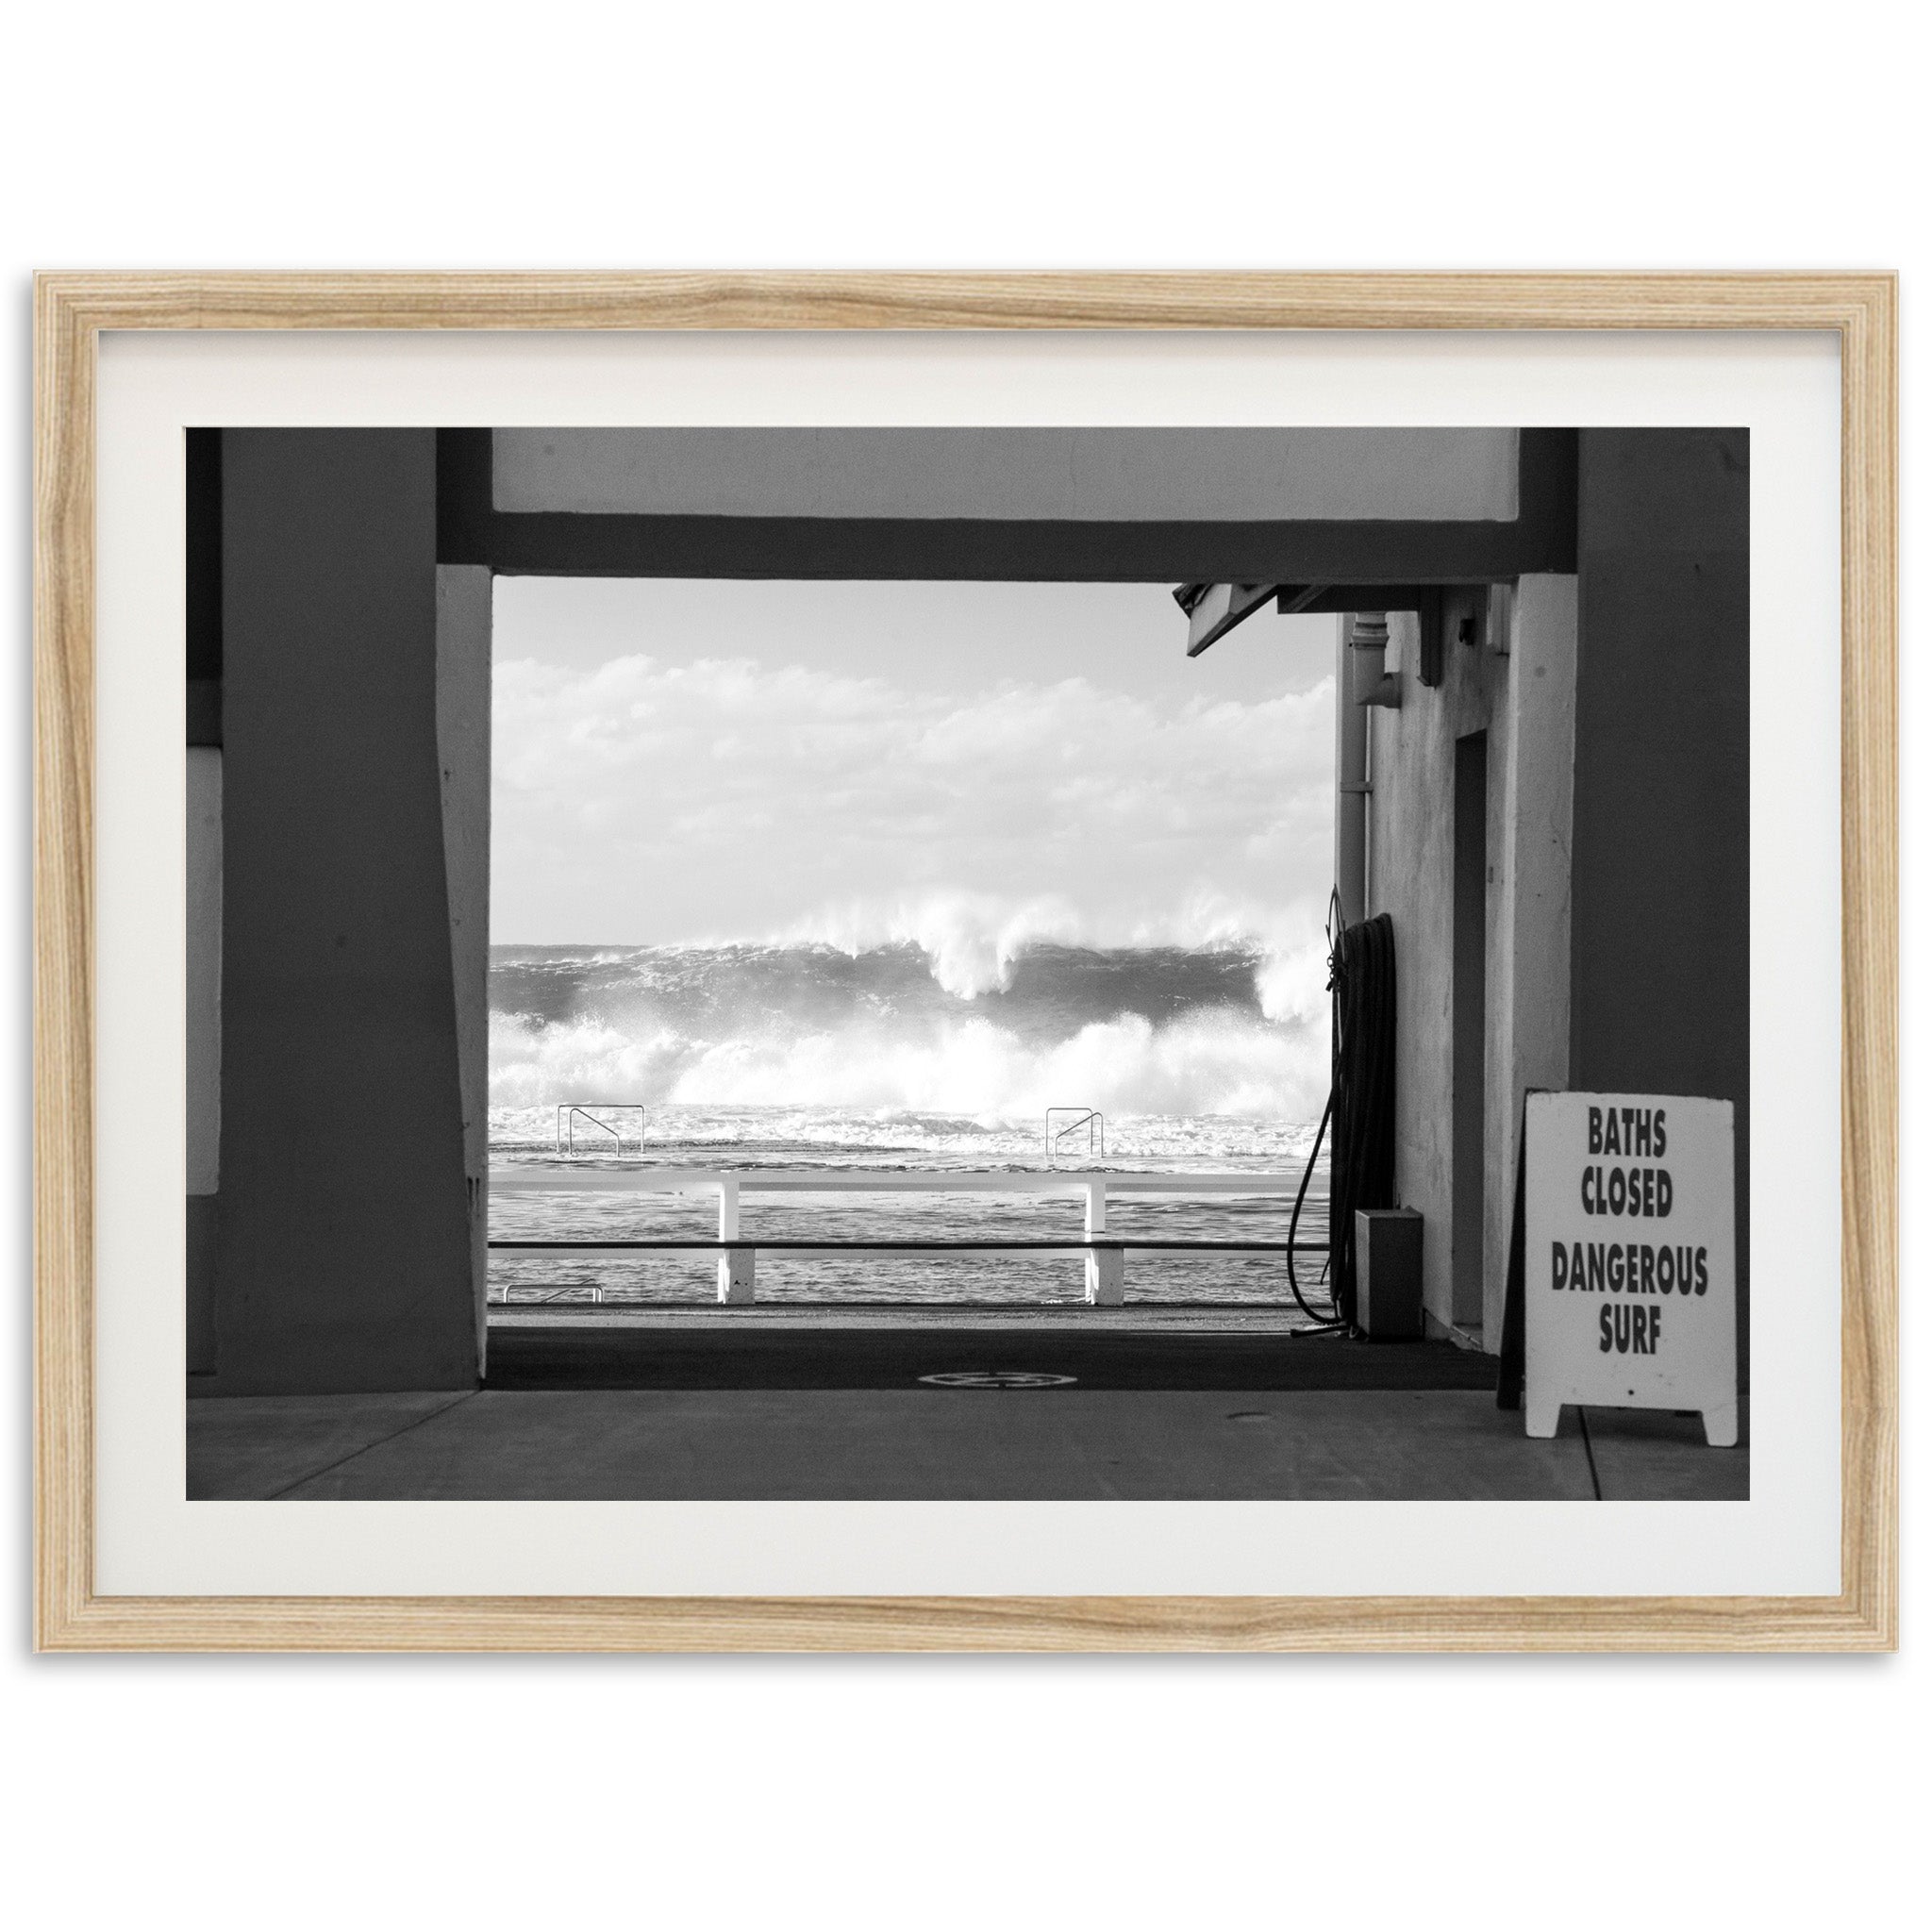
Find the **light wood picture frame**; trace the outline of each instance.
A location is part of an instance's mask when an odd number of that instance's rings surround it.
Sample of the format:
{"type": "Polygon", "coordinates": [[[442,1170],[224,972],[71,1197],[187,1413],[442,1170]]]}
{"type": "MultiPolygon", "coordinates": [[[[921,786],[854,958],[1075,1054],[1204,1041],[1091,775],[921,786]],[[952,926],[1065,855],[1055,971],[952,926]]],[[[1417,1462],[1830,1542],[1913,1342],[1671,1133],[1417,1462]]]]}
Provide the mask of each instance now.
{"type": "Polygon", "coordinates": [[[39,277],[35,303],[35,1631],[45,1651],[1870,1651],[1895,1648],[1898,1633],[1897,875],[1897,288],[1884,273],[1758,275],[468,275],[53,274],[39,277]],[[1840,1589],[1835,1597],[125,1597],[94,1588],[95,356],[104,331],[1123,330],[1827,332],[1842,355],[1842,1295],[1840,1589]]]}

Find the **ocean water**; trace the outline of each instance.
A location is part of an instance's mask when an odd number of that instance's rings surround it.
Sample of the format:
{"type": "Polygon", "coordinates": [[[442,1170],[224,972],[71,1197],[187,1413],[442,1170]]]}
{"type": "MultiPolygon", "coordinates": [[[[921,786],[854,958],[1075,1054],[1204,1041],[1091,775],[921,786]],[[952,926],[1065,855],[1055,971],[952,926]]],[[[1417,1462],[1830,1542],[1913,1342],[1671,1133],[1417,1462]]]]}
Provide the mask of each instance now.
{"type": "MultiPolygon", "coordinates": [[[[997,983],[968,992],[948,985],[944,963],[909,943],[850,953],[818,944],[660,948],[492,947],[490,1119],[492,1163],[540,1172],[554,1165],[726,1169],[794,1168],[938,1174],[974,1171],[1302,1174],[1326,1088],[1327,1024],[1301,1010],[1272,1018],[1262,996],[1279,964],[1242,947],[1091,949],[1035,943],[1002,963],[997,983]],[[1104,1124],[1064,1137],[1049,1161],[1044,1123],[1048,1108],[1099,1109],[1104,1124]],[[569,1104],[574,1149],[558,1156],[558,1108],[569,1104]]],[[[741,1234],[808,1240],[1079,1240],[1083,1214],[1077,1197],[924,1193],[744,1196],[741,1234]]],[[[761,1302],[1041,1304],[1080,1300],[1084,1267],[1078,1259],[966,1257],[786,1261],[761,1254],[757,1289],[761,1302]]],[[[491,1235],[507,1240],[707,1239],[717,1233],[715,1196],[495,1194],[491,1235]]],[[[703,1303],[715,1298],[714,1262],[491,1258],[491,1299],[703,1303]]],[[[1109,1199],[1109,1233],[1125,1239],[1286,1241],[1292,1186],[1257,1197],[1109,1199]]],[[[1127,1257],[1130,1303],[1291,1304],[1282,1257],[1127,1257]]],[[[1325,1151],[1310,1181],[1297,1240],[1325,1240],[1325,1151]]],[[[1321,1274],[1321,1256],[1296,1257],[1306,1292],[1321,1274]]]]}

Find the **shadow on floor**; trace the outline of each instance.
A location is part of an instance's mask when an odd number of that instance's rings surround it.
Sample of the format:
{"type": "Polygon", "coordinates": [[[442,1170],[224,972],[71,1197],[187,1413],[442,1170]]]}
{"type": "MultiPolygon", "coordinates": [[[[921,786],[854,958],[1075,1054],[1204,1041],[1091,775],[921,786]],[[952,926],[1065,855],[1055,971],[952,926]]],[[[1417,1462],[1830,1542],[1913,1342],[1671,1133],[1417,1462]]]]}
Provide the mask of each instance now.
{"type": "Polygon", "coordinates": [[[931,1374],[1008,1371],[1071,1377],[1082,1390],[1198,1391],[1437,1390],[1494,1391],[1496,1360],[1441,1341],[1372,1343],[1316,1334],[1266,1336],[1050,1332],[1024,1329],[746,1331],[739,1334],[619,1328],[574,1329],[492,1327],[489,1341],[489,1390],[878,1390],[916,1388],[931,1374]]]}

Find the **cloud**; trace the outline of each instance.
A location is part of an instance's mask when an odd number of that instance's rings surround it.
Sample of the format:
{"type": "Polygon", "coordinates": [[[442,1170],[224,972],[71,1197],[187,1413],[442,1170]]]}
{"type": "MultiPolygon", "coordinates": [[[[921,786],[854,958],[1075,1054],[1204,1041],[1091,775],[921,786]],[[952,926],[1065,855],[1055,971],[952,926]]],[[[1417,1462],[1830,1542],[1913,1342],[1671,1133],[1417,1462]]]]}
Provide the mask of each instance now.
{"type": "Polygon", "coordinates": [[[492,927],[500,940],[684,942],[791,933],[916,940],[952,986],[991,986],[1026,936],[1117,942],[1224,917],[1285,946],[1305,942],[1326,896],[1332,805],[1332,687],[1244,703],[1196,696],[1163,705],[1075,677],[961,691],[920,690],[744,656],[672,664],[637,654],[580,671],[509,658],[496,668],[492,927]]]}

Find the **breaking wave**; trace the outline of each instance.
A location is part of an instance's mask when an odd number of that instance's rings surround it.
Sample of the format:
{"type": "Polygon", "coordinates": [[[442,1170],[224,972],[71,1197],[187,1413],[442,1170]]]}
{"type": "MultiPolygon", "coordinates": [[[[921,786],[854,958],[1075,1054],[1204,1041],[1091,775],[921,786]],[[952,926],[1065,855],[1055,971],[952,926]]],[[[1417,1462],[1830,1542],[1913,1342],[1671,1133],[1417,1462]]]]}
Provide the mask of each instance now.
{"type": "Polygon", "coordinates": [[[535,1111],[572,1102],[714,1110],[794,1110],[799,1131],[869,1138],[879,1124],[938,1118],[963,1134],[1036,1122],[1049,1106],[1091,1106],[1115,1116],[1304,1122],[1319,1111],[1328,1074],[1326,1008],[1319,946],[1274,954],[1252,945],[1091,947],[1021,940],[986,957],[948,953],[944,932],[890,941],[648,948],[494,947],[491,959],[491,1106],[535,1133],[535,1111]]]}

